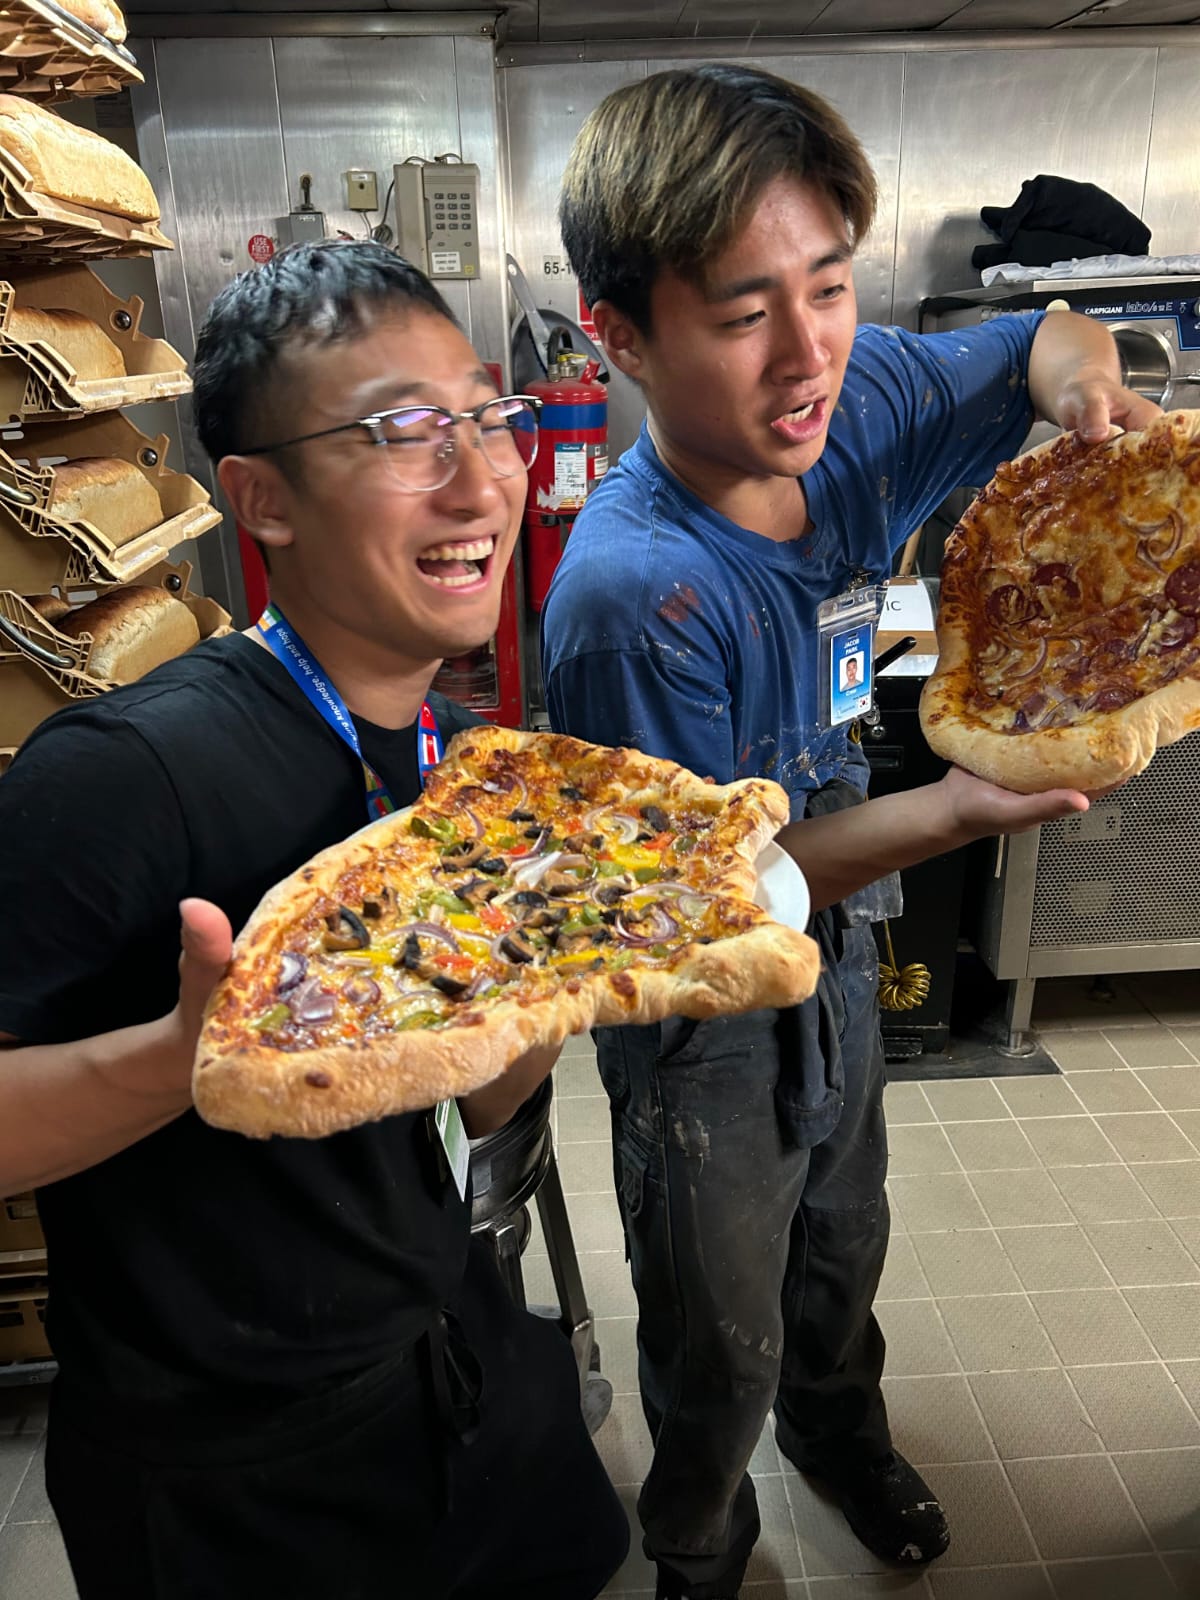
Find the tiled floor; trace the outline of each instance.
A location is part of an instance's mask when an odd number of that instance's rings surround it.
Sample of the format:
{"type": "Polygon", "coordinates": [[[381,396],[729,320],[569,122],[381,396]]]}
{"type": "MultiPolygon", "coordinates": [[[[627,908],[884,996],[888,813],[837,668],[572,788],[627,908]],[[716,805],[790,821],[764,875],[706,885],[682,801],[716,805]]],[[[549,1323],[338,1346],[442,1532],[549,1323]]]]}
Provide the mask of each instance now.
{"type": "MultiPolygon", "coordinates": [[[[764,1530],[744,1592],[747,1600],[859,1600],[902,1594],[920,1600],[1200,1600],[1200,983],[1184,975],[1115,984],[1115,998],[1100,1006],[1075,979],[1042,985],[1038,1016],[1043,1038],[1064,1076],[898,1084],[888,1089],[893,1240],[877,1307],[890,1346],[885,1386],[898,1444],[927,1473],[952,1519],[953,1548],[928,1575],[888,1575],[851,1536],[840,1518],[780,1457],[768,1430],[753,1463],[764,1530]]],[[[597,1445],[630,1513],[651,1452],[636,1393],[635,1311],[612,1190],[607,1111],[588,1046],[575,1041],[558,1069],[555,1115],[561,1173],[615,1403],[597,1445]]],[[[39,1452],[44,1412],[37,1398],[0,1390],[0,1595],[13,1600],[69,1600],[74,1593],[42,1488],[39,1452]]],[[[525,1261],[530,1301],[553,1299],[547,1260],[536,1233],[525,1261]]],[[[608,1595],[651,1595],[654,1578],[635,1550],[608,1595]]]]}

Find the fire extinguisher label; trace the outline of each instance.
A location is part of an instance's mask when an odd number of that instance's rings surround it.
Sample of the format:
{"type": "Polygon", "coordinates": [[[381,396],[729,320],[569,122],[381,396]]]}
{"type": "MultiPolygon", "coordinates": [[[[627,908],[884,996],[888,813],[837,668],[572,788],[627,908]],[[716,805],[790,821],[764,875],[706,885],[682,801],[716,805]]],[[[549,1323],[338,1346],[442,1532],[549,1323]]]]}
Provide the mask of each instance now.
{"type": "Polygon", "coordinates": [[[554,496],[559,510],[583,508],[587,496],[587,446],[583,443],[559,443],[555,446],[554,469],[554,496]]]}
{"type": "Polygon", "coordinates": [[[606,446],[593,446],[593,469],[592,473],[594,482],[598,483],[606,474],[608,469],[608,456],[606,446]]]}

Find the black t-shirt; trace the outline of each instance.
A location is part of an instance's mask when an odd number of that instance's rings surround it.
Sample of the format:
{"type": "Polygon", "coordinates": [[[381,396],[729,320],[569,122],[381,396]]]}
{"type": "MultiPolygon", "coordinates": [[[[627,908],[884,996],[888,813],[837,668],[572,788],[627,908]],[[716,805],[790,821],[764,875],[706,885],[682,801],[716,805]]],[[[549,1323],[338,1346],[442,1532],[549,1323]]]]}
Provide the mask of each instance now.
{"type": "MultiPolygon", "coordinates": [[[[250,1139],[212,1129],[190,1112],[110,1159],[38,1193],[51,1260],[50,1336],[62,1370],[80,1383],[133,1399],[203,1398],[214,1386],[296,1390],[369,1364],[414,1338],[462,1280],[469,1235],[468,1212],[441,1168],[426,1114],[400,1116],[318,1141],[250,1139]]],[[[0,1028],[26,1043],[69,1041],[162,1016],[178,996],[178,902],[187,895],[208,898],[227,911],[236,932],[269,886],[367,822],[362,766],[267,650],[240,635],[205,644],[134,685],[54,716],[30,739],[0,784],[0,1028]]],[[[420,792],[415,726],[392,732],[355,719],[364,753],[402,806],[420,792]]],[[[440,697],[429,696],[444,738],[478,720],[440,697]]]]}

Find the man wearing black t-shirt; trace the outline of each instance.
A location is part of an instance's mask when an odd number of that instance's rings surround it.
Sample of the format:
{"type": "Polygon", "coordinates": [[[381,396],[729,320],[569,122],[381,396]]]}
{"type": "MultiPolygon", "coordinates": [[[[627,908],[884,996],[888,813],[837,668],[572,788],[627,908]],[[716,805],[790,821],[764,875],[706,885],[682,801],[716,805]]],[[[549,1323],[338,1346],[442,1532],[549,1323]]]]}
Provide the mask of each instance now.
{"type": "MultiPolygon", "coordinates": [[[[230,935],[273,883],[367,822],[364,760],[400,807],[419,793],[417,719],[427,699],[444,739],[475,719],[428,690],[438,663],[491,637],[525,496],[524,466],[508,458],[493,385],[435,289],[396,255],[370,243],[299,245],[219,294],[197,344],[196,421],[237,519],[269,550],[273,598],[349,711],[361,751],[313,704],[257,631],[205,644],[134,685],[54,716],[28,742],[0,786],[0,1041],[0,1194],[36,1185],[51,1258],[50,1332],[60,1369],[51,1404],[46,1473],[82,1600],[518,1600],[588,1600],[624,1558],[628,1527],[581,1422],[573,1355],[557,1329],[512,1307],[486,1254],[469,1239],[469,1206],[446,1175],[429,1114],[399,1116],[319,1141],[246,1139],[206,1127],[190,1108],[190,1066],[203,1003],[229,955],[230,935]]],[[[542,1051],[460,1105],[470,1135],[500,1126],[552,1067],[542,1051]]]]}

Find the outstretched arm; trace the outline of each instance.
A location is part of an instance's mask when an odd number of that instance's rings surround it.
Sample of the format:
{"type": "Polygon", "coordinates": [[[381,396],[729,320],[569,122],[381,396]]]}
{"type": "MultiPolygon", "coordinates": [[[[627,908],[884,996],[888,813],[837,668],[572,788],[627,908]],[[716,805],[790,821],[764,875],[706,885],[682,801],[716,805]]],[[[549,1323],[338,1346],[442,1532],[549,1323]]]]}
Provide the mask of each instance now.
{"type": "Polygon", "coordinates": [[[1058,790],[1031,796],[1016,794],[954,768],[940,782],[875,799],[849,809],[788,824],[776,838],[804,871],[815,911],[830,906],[880,878],[983,837],[1027,831],[1050,820],[1088,810],[1088,798],[1074,791],[1058,790]]]}

